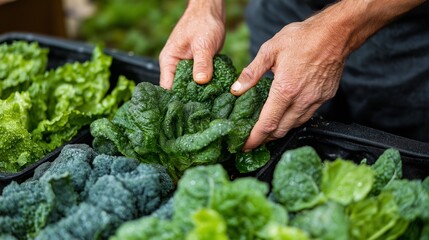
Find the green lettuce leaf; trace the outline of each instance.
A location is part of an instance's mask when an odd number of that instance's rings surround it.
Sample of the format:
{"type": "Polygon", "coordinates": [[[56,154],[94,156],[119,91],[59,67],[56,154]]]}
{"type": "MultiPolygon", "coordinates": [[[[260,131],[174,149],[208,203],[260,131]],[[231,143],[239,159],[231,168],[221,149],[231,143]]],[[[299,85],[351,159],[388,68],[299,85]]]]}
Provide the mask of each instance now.
{"type": "Polygon", "coordinates": [[[30,117],[29,110],[31,107],[31,101],[28,93],[26,92],[21,93],[14,93],[4,100],[0,100],[0,157],[1,155],[0,164],[0,171],[5,172],[16,172],[26,166],[26,164],[32,161],[43,156],[44,150],[39,144],[34,142],[31,135],[27,129],[30,117]]]}
{"type": "Polygon", "coordinates": [[[396,203],[392,194],[387,192],[384,192],[376,197],[367,198],[355,203],[351,203],[347,208],[350,221],[350,234],[352,239],[366,239],[371,240],[380,239],[395,239],[402,235],[408,226],[408,222],[401,221],[396,203]],[[396,228],[399,230],[390,231],[396,228]]]}
{"type": "Polygon", "coordinates": [[[37,42],[29,43],[17,41],[10,44],[4,43],[0,45],[0,99],[6,99],[14,92],[19,92],[27,90],[31,83],[34,77],[44,72],[46,68],[48,50],[44,48],[40,48],[37,42]]]}
{"type": "Polygon", "coordinates": [[[210,209],[201,209],[194,213],[192,218],[195,226],[194,229],[189,232],[186,237],[186,240],[227,240],[229,239],[226,232],[227,227],[225,221],[221,215],[214,210],[210,209]]]}
{"type": "Polygon", "coordinates": [[[357,165],[350,161],[338,159],[333,162],[325,162],[325,166],[323,169],[323,175],[321,185],[321,189],[324,194],[328,198],[344,205],[364,199],[371,189],[374,181],[374,172],[369,166],[363,165],[357,165]]]}

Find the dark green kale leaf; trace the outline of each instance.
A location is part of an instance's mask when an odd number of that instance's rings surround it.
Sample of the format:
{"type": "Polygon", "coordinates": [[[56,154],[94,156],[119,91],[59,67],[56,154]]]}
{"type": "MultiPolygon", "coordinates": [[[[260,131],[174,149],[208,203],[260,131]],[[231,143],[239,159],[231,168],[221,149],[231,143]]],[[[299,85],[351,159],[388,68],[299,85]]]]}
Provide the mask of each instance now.
{"type": "Polygon", "coordinates": [[[273,183],[273,196],[275,200],[283,205],[290,211],[296,211],[312,207],[326,200],[320,190],[320,186],[322,175],[322,164],[321,160],[313,148],[309,147],[302,147],[292,150],[286,151],[282,156],[274,171],[273,183]]]}
{"type": "Polygon", "coordinates": [[[374,170],[375,174],[374,184],[371,193],[376,195],[386,186],[391,182],[396,179],[402,179],[402,163],[399,151],[395,149],[387,149],[377,160],[371,167],[374,170]]]}
{"type": "Polygon", "coordinates": [[[383,191],[391,192],[393,194],[395,201],[398,206],[398,210],[401,217],[402,218],[409,221],[412,221],[416,219],[420,219],[429,222],[429,192],[425,190],[420,180],[393,180],[383,191]]]}

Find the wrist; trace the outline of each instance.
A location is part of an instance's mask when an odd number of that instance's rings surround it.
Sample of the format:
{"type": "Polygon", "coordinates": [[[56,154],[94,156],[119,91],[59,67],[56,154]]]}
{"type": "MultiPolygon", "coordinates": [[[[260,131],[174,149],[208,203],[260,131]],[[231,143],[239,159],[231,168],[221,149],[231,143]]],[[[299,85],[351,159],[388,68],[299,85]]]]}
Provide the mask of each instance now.
{"type": "Polygon", "coordinates": [[[307,20],[321,27],[329,37],[333,39],[341,50],[341,54],[346,56],[358,48],[373,34],[399,16],[424,2],[424,0],[409,0],[405,1],[401,0],[342,0],[310,18],[307,20]]]}
{"type": "Polygon", "coordinates": [[[224,24],[226,20],[225,7],[224,0],[189,0],[187,8],[185,13],[188,13],[194,15],[206,15],[208,14],[220,20],[221,20],[224,24]]]}

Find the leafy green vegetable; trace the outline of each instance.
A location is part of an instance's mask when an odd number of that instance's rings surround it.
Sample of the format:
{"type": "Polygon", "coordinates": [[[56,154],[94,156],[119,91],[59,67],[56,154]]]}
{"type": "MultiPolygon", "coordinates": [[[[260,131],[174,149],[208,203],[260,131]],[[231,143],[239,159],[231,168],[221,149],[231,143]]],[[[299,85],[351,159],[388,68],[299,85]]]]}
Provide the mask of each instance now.
{"type": "Polygon", "coordinates": [[[134,87],[134,83],[120,76],[116,86],[108,93],[110,86],[109,79],[110,75],[109,68],[111,64],[111,58],[103,53],[99,47],[94,49],[92,60],[82,63],[69,63],[48,72],[44,72],[47,60],[47,50],[39,48],[36,43],[17,42],[10,45],[5,44],[0,46],[0,59],[6,59],[0,65],[0,89],[4,89],[0,103],[0,130],[5,133],[0,138],[0,153],[4,153],[0,163],[0,171],[17,172],[71,139],[83,126],[88,125],[97,118],[110,116],[122,102],[128,100],[134,87]],[[16,83],[12,84],[16,79],[16,83]]]}
{"type": "Polygon", "coordinates": [[[17,41],[10,44],[4,43],[0,45],[0,99],[7,99],[12,93],[24,91],[29,87],[34,77],[44,72],[47,64],[47,58],[48,50],[44,48],[40,48],[37,42],[29,43],[17,41]]]}
{"type": "Polygon", "coordinates": [[[187,234],[186,240],[227,240],[229,239],[226,232],[227,227],[225,221],[221,215],[214,210],[210,209],[201,209],[195,212],[193,216],[193,220],[195,227],[192,231],[187,234]]]}
{"type": "Polygon", "coordinates": [[[2,133],[0,137],[0,154],[1,158],[0,163],[0,171],[6,171],[13,172],[24,167],[25,166],[34,159],[42,157],[44,152],[42,147],[37,143],[32,140],[32,135],[27,131],[30,119],[29,111],[31,107],[31,101],[28,92],[18,93],[12,93],[6,100],[0,100],[0,132],[2,133]]]}
{"type": "Polygon", "coordinates": [[[376,197],[372,197],[364,199],[361,201],[350,204],[347,209],[350,220],[350,226],[351,224],[350,233],[352,239],[395,239],[402,235],[408,226],[408,222],[401,221],[397,206],[392,194],[388,192],[384,192],[376,197]],[[400,231],[390,231],[396,228],[400,229],[400,231]]]}
{"type": "Polygon", "coordinates": [[[123,239],[145,239],[143,234],[152,234],[149,236],[161,236],[165,231],[179,232],[188,239],[258,239],[260,233],[268,238],[269,234],[262,230],[269,224],[285,225],[287,221],[287,213],[282,207],[268,200],[266,196],[268,192],[268,185],[251,178],[243,178],[230,182],[225,171],[219,164],[210,166],[198,166],[187,170],[179,181],[174,197],[174,209],[172,221],[159,220],[151,216],[136,221],[126,228],[122,228],[116,233],[116,237],[123,239]],[[146,226],[149,222],[155,225],[154,229],[148,230],[146,226]]]}
{"type": "Polygon", "coordinates": [[[420,219],[425,221],[429,221],[429,192],[425,190],[420,181],[416,180],[411,181],[407,180],[393,180],[385,189],[385,191],[392,192],[396,203],[398,206],[398,210],[401,217],[406,220],[411,221],[416,219],[420,219]]]}
{"type": "Polygon", "coordinates": [[[280,203],[291,211],[296,211],[312,207],[325,201],[325,198],[320,190],[320,184],[322,172],[322,164],[319,157],[312,147],[302,147],[297,149],[286,151],[282,156],[274,171],[273,186],[273,195],[276,201],[280,203]]]}
{"type": "Polygon", "coordinates": [[[172,176],[176,179],[180,177],[186,169],[194,166],[218,163],[228,159],[231,154],[235,155],[237,169],[241,172],[253,171],[263,166],[270,158],[269,151],[263,146],[249,153],[242,153],[241,149],[258,117],[270,87],[269,79],[261,79],[261,83],[238,98],[229,93],[230,87],[237,77],[237,73],[230,59],[224,55],[218,55],[213,59],[214,65],[213,79],[207,84],[199,85],[194,82],[192,72],[193,60],[183,60],[178,62],[172,92],[148,83],[142,83],[137,85],[130,101],[124,104],[116,113],[112,119],[102,119],[95,121],[91,124],[91,133],[94,137],[93,145],[98,152],[109,154],[121,154],[128,157],[134,158],[146,163],[157,163],[167,166],[172,176]]]}
{"type": "Polygon", "coordinates": [[[164,203],[168,200],[174,187],[171,179],[164,168],[160,166],[140,164],[136,161],[128,158],[96,154],[88,145],[67,145],[53,162],[42,165],[36,169],[34,177],[21,184],[14,182],[4,188],[3,193],[0,197],[0,235],[8,234],[20,239],[95,239],[109,237],[123,222],[154,213],[164,203]]]}
{"type": "Polygon", "coordinates": [[[302,229],[308,233],[312,237],[310,238],[325,240],[344,239],[348,239],[348,233],[350,224],[348,219],[345,213],[344,207],[337,203],[333,202],[328,202],[311,210],[306,210],[299,214],[291,221],[291,225],[298,228],[302,229]]]}
{"type": "Polygon", "coordinates": [[[124,224],[117,230],[115,235],[109,239],[112,240],[144,240],[148,239],[167,240],[173,240],[184,239],[183,233],[180,230],[173,222],[168,221],[159,219],[155,217],[147,217],[128,222],[124,224]]]}
{"type": "Polygon", "coordinates": [[[286,226],[276,223],[270,223],[260,232],[258,234],[258,239],[271,240],[308,240],[309,236],[303,231],[297,228],[286,226]]]}
{"type": "Polygon", "coordinates": [[[352,202],[356,202],[365,198],[371,189],[374,179],[374,174],[370,167],[365,165],[357,165],[350,161],[346,161],[337,159],[335,162],[325,162],[325,166],[323,169],[323,175],[321,185],[322,192],[330,199],[342,204],[346,205],[352,202]]]}
{"type": "Polygon", "coordinates": [[[387,185],[394,180],[402,178],[402,164],[399,151],[395,149],[388,149],[381,155],[380,155],[376,162],[371,166],[375,173],[374,185],[372,191],[373,194],[377,194],[387,185]]]}

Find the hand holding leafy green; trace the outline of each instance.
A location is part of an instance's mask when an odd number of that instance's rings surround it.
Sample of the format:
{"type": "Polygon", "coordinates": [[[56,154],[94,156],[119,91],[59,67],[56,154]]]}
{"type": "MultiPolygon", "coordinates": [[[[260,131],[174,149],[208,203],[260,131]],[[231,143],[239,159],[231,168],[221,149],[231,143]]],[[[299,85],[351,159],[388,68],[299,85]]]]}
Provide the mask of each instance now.
{"type": "Polygon", "coordinates": [[[249,153],[242,153],[241,149],[258,117],[269,90],[271,80],[264,78],[257,85],[238,98],[229,93],[230,87],[237,77],[237,73],[228,56],[220,55],[214,58],[214,71],[213,78],[208,84],[198,85],[193,80],[192,74],[193,60],[181,60],[177,66],[172,92],[148,83],[142,83],[137,85],[130,101],[124,104],[116,113],[112,120],[104,119],[97,120],[91,124],[91,133],[94,137],[94,146],[97,151],[112,154],[120,154],[137,159],[146,163],[159,163],[167,166],[174,178],[180,177],[186,169],[194,166],[218,163],[228,158],[231,154],[235,154],[237,169],[241,172],[253,171],[262,166],[269,160],[270,156],[268,151],[264,146],[249,153]]]}

